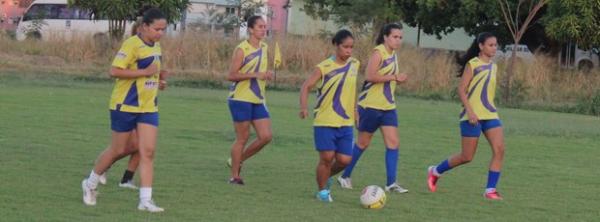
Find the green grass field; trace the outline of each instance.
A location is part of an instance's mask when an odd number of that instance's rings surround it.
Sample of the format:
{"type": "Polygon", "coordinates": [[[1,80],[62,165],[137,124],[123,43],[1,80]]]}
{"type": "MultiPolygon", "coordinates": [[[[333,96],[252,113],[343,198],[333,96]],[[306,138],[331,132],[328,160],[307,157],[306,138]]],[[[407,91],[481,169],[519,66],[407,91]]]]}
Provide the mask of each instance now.
{"type": "Polygon", "coordinates": [[[154,200],[167,211],[157,215],[137,211],[138,192],[116,187],[126,165],[126,159],[119,162],[109,170],[109,184],[101,187],[97,207],[87,207],[82,204],[80,182],[90,171],[97,156],[108,144],[110,134],[107,104],[112,85],[108,83],[95,83],[20,77],[13,74],[0,75],[0,221],[345,221],[599,221],[600,185],[598,164],[600,155],[600,118],[590,116],[505,109],[499,109],[505,128],[507,150],[499,190],[504,195],[505,201],[493,202],[484,200],[482,195],[491,150],[483,138],[475,159],[472,163],[449,172],[441,179],[437,194],[429,193],[426,187],[426,167],[439,162],[451,154],[459,151],[458,104],[402,98],[398,102],[401,142],[399,181],[411,191],[407,194],[389,194],[387,206],[381,210],[368,210],[360,208],[358,198],[362,187],[372,184],[382,185],[385,181],[384,147],[379,134],[353,173],[354,190],[341,190],[337,185],[333,190],[334,204],[317,203],[313,195],[316,190],[314,178],[317,155],[313,148],[311,121],[297,119],[297,92],[269,92],[268,101],[273,123],[274,141],[255,157],[246,162],[243,174],[247,185],[242,187],[226,184],[230,172],[225,163],[234,137],[224,90],[171,88],[160,95],[161,117],[160,133],[155,164],[154,200]]]}

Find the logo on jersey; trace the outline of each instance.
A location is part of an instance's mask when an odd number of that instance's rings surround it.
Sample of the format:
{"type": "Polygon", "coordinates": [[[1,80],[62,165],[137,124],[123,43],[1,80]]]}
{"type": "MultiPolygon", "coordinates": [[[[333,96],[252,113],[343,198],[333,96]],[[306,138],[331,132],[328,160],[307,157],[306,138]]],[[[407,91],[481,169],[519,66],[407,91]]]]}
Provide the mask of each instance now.
{"type": "Polygon", "coordinates": [[[127,54],[125,52],[121,51],[119,51],[116,55],[117,58],[121,59],[125,59],[127,56],[127,54]]]}
{"type": "Polygon", "coordinates": [[[147,89],[156,89],[158,86],[159,85],[157,81],[151,80],[147,80],[144,85],[144,88],[147,89]]]}

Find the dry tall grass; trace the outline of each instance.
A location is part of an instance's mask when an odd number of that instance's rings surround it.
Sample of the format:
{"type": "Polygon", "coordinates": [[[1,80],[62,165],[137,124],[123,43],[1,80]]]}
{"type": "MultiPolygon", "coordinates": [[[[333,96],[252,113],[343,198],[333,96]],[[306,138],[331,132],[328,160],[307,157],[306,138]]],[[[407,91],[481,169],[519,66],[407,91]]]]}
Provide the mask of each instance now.
{"type": "MultiPolygon", "coordinates": [[[[104,75],[108,69],[113,55],[118,48],[118,44],[111,44],[106,40],[85,36],[68,41],[58,38],[50,38],[49,42],[29,41],[18,42],[0,34],[0,70],[11,70],[25,73],[46,72],[53,72],[80,75],[104,75]]],[[[556,106],[575,103],[583,98],[591,98],[600,87],[600,73],[597,69],[589,73],[558,69],[556,59],[539,55],[534,63],[517,66],[514,80],[517,86],[513,93],[518,96],[523,104],[556,106]]],[[[205,80],[225,82],[225,77],[234,47],[238,44],[237,40],[203,34],[188,32],[184,36],[164,38],[161,42],[163,49],[165,66],[175,74],[175,78],[183,80],[205,80]]],[[[401,71],[408,73],[410,77],[409,81],[400,87],[399,92],[406,94],[434,98],[453,98],[458,80],[455,76],[457,67],[454,56],[441,52],[424,51],[405,44],[398,54],[401,71]]],[[[277,84],[297,88],[315,65],[330,55],[334,51],[329,41],[313,37],[288,37],[280,41],[283,58],[282,68],[277,71],[277,84]]],[[[369,40],[357,38],[353,55],[365,66],[373,45],[369,40]]],[[[504,64],[499,61],[499,78],[502,79],[504,64]]],[[[271,43],[271,56],[273,48],[271,43]]]]}

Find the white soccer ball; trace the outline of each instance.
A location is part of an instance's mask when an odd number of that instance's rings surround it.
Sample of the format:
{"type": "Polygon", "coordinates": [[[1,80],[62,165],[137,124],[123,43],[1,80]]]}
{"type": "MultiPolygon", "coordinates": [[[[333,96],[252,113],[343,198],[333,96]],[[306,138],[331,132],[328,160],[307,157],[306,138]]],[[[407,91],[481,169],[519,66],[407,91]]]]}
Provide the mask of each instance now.
{"type": "Polygon", "coordinates": [[[384,190],[380,187],[376,185],[369,185],[362,190],[362,193],[360,197],[360,201],[362,206],[368,209],[379,209],[383,208],[386,202],[386,195],[384,190]]]}

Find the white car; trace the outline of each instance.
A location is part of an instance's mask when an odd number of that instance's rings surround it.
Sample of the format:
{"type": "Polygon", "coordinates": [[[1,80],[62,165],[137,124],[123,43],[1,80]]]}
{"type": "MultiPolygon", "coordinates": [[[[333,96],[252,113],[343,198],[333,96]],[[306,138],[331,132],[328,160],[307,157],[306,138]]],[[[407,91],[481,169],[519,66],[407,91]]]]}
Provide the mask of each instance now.
{"type": "Polygon", "coordinates": [[[510,44],[505,46],[504,51],[498,51],[495,57],[495,60],[508,60],[512,56],[513,50],[517,52],[516,53],[517,60],[527,63],[532,63],[535,61],[535,57],[533,53],[531,52],[527,46],[528,45],[520,44],[515,46],[514,44],[510,44]]]}
{"type": "Polygon", "coordinates": [[[31,4],[22,17],[18,25],[16,32],[16,36],[17,40],[23,40],[29,37],[39,38],[46,40],[51,36],[69,39],[78,34],[92,34],[107,33],[109,26],[108,20],[92,20],[92,15],[89,11],[80,9],[75,7],[68,7],[68,0],[36,0],[31,4]]]}
{"type": "MultiPolygon", "coordinates": [[[[74,36],[81,35],[95,35],[100,34],[107,35],[109,28],[109,20],[105,19],[94,19],[94,15],[90,11],[77,8],[78,7],[68,7],[68,0],[36,0],[27,8],[18,25],[16,32],[16,36],[17,40],[24,40],[29,37],[39,38],[46,40],[51,36],[61,38],[70,39],[74,36]]],[[[177,34],[177,27],[174,25],[169,25],[167,29],[167,34],[177,34]]],[[[127,36],[134,21],[126,22],[125,31],[125,35],[127,36]]]]}

